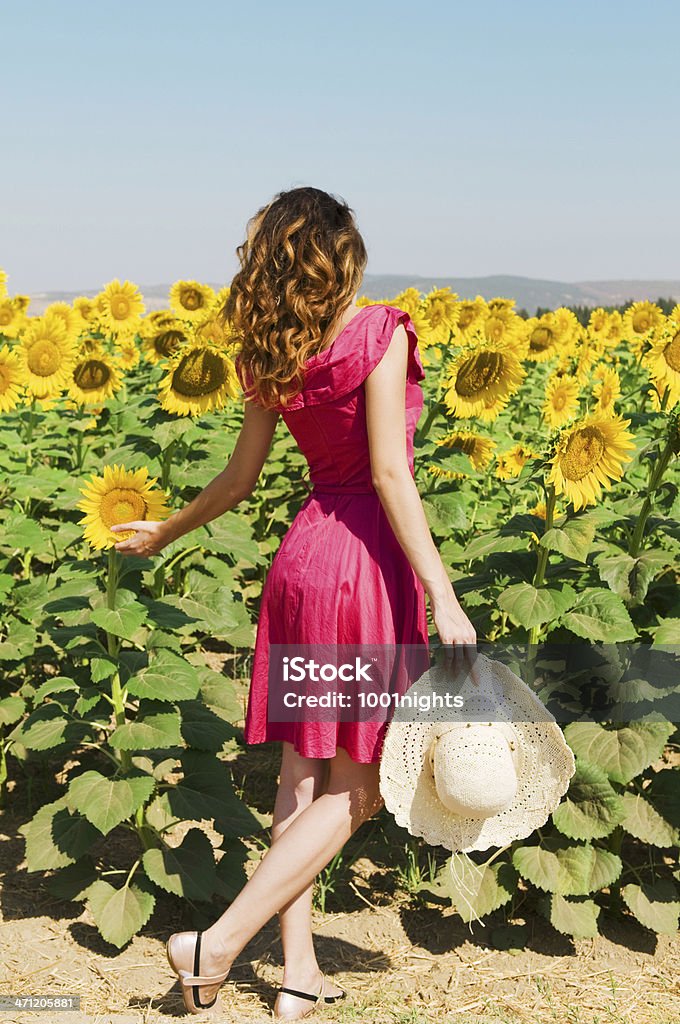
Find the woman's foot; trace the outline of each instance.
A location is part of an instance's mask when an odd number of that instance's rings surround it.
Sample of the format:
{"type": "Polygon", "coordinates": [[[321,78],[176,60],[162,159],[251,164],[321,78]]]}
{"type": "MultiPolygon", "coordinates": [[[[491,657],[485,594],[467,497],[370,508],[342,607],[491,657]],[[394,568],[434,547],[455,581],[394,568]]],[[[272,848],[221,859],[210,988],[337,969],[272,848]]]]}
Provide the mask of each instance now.
{"type": "Polygon", "coordinates": [[[319,1004],[335,1002],[345,996],[345,991],[325,977],[318,967],[313,974],[303,974],[298,970],[284,973],[283,984],[277,996],[274,1008],[274,1017],[285,1020],[295,1020],[310,1015],[319,1004]]]}
{"type": "Polygon", "coordinates": [[[185,931],[171,934],[166,944],[166,952],[169,963],[179,978],[186,1009],[193,1013],[201,1013],[214,1005],[221,985],[228,975],[232,963],[213,948],[202,931],[185,931]]]}

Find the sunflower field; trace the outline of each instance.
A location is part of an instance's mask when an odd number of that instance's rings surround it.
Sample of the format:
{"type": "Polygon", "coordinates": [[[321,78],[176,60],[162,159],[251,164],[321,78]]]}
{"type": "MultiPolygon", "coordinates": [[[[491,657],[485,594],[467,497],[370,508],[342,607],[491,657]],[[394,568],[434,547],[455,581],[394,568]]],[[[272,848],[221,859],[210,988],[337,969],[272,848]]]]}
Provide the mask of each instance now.
{"type": "MultiPolygon", "coordinates": [[[[156,559],[124,558],[112,545],[128,536],[109,527],[136,519],[162,519],[192,499],[224,468],[237,438],[243,407],[234,367],[235,340],[218,315],[228,294],[191,280],[173,284],[166,309],[147,313],[141,291],[129,281],[111,281],[99,295],[53,305],[31,316],[28,297],[10,294],[0,271],[0,794],[8,807],[19,779],[30,798],[23,833],[27,870],[40,872],[54,897],[85,903],[104,939],[120,948],[147,923],[161,894],[173,894],[204,910],[231,900],[246,879],[245,863],[266,848],[267,817],[248,805],[230,767],[242,744],[244,693],[263,580],[281,538],[308,492],[306,464],[282,423],[254,494],[229,513],[172,543],[156,559]]],[[[462,300],[445,288],[424,294],[410,289],[386,301],[410,312],[419,336],[425,372],[425,407],[416,436],[416,476],[432,532],[461,602],[484,641],[499,642],[680,645],[680,305],[666,315],[652,302],[634,302],[622,313],[595,308],[584,326],[568,308],[525,318],[508,298],[462,300]]],[[[533,908],[562,933],[576,937],[595,935],[604,914],[632,917],[656,933],[675,933],[680,909],[678,731],[667,717],[632,714],[629,723],[574,721],[564,729],[578,766],[568,793],[543,830],[491,856],[438,856],[403,834],[414,897],[453,906],[466,921],[496,912],[511,931],[519,904],[533,908]]],[[[627,679],[619,686],[630,707],[649,698],[650,682],[627,679]]]]}

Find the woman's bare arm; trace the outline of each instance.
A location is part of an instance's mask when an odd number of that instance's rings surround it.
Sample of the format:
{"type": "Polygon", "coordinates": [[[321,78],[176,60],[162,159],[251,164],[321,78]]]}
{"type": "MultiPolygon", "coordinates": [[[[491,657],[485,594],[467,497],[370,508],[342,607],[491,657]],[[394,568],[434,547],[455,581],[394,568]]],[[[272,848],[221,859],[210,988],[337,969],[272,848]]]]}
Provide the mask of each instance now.
{"type": "Polygon", "coordinates": [[[459,603],[431,535],[417,487],[409,469],[406,446],[405,393],[409,338],[403,325],[398,325],[386,352],[376,367],[368,376],[365,383],[367,427],[373,484],[396,537],[429,597],[434,623],[443,644],[476,644],[476,636],[474,628],[459,603]]]}
{"type": "Polygon", "coordinates": [[[253,491],[269,451],[279,414],[275,411],[264,409],[251,401],[246,401],[243,422],[235,447],[225,468],[189,503],[162,522],[142,521],[117,524],[111,530],[137,529],[134,537],[116,544],[116,549],[122,553],[146,556],[158,553],[168,543],[218,517],[235,506],[253,491]]]}

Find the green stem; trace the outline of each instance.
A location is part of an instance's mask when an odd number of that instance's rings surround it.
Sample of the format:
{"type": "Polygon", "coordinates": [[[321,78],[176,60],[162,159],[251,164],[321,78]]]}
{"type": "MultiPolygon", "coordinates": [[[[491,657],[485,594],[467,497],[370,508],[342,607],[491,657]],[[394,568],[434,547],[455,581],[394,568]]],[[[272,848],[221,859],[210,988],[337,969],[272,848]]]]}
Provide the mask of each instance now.
{"type": "Polygon", "coordinates": [[[430,404],[424,421],[421,427],[417,431],[417,439],[418,443],[422,443],[427,437],[430,429],[439,411],[439,402],[437,399],[433,399],[430,404]]]}
{"type": "Polygon", "coordinates": [[[25,437],[26,457],[26,472],[30,474],[32,466],[32,441],[35,419],[35,411],[36,397],[32,396],[29,408],[28,423],[25,437]]]}
{"type": "MultiPolygon", "coordinates": [[[[541,587],[544,581],[549,557],[549,552],[547,547],[539,545],[535,574],[533,582],[533,586],[537,589],[541,587]]],[[[556,496],[554,485],[550,483],[546,490],[546,516],[544,534],[552,528],[556,496]]],[[[535,626],[530,629],[529,641],[530,645],[534,645],[538,642],[539,630],[540,626],[535,626]]]]}
{"type": "MultiPolygon", "coordinates": [[[[108,566],[106,596],[108,609],[115,609],[116,593],[119,578],[119,556],[113,544],[108,550],[108,566]]],[[[120,678],[120,673],[117,668],[111,679],[111,700],[113,707],[116,727],[125,724],[125,703],[126,695],[121,685],[120,678]]],[[[117,661],[119,654],[121,641],[113,634],[107,631],[107,647],[109,655],[117,661]]],[[[120,765],[126,771],[130,769],[132,764],[130,751],[121,750],[117,752],[120,759],[120,765]]]]}
{"type": "Polygon", "coordinates": [[[641,548],[647,521],[651,512],[653,504],[653,495],[659,485],[673,453],[673,444],[670,436],[661,454],[650,473],[650,477],[645,496],[635,527],[629,551],[633,557],[637,557],[641,548]]]}

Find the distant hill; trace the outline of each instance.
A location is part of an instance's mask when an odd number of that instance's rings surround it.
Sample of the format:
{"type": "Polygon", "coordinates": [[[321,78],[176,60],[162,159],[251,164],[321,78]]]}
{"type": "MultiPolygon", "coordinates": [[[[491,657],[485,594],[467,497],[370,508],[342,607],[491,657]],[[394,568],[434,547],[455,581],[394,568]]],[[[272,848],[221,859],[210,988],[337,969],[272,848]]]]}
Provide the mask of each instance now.
{"type": "MultiPolygon", "coordinates": [[[[473,278],[430,277],[411,275],[369,275],[364,278],[362,293],[374,299],[389,299],[411,285],[426,293],[432,288],[449,287],[462,298],[473,298],[478,295],[488,299],[499,296],[516,299],[517,308],[523,308],[533,314],[538,307],[553,308],[564,305],[619,305],[631,300],[655,300],[661,297],[680,301],[680,281],[666,280],[652,281],[634,280],[588,281],[569,283],[507,275],[501,275],[473,278]]],[[[75,292],[54,292],[34,293],[31,297],[30,313],[39,314],[49,304],[56,301],[70,302],[78,295],[94,295],[94,290],[75,292]]],[[[163,308],[167,303],[169,284],[140,286],[148,311],[163,308]]],[[[223,284],[213,282],[213,287],[219,289],[223,284]]]]}

